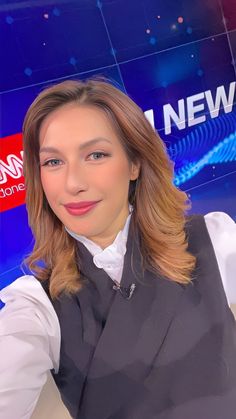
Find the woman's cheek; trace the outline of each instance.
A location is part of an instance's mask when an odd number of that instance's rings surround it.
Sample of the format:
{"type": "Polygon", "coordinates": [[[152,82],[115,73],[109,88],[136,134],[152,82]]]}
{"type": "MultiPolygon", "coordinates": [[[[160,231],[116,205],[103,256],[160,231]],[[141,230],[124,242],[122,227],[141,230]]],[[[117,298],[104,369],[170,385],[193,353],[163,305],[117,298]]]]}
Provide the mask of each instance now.
{"type": "Polygon", "coordinates": [[[58,188],[60,184],[60,189],[62,192],[62,183],[59,181],[54,179],[49,176],[46,176],[42,174],[41,177],[42,186],[45,194],[49,202],[54,200],[58,193],[58,188]]]}

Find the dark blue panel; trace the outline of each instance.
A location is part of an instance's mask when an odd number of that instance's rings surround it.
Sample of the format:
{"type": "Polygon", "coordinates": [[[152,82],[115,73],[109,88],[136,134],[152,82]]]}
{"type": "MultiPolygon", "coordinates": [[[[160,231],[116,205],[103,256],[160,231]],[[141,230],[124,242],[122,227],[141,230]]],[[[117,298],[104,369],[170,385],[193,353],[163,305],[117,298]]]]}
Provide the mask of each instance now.
{"type": "Polygon", "coordinates": [[[207,214],[208,212],[221,211],[228,213],[236,222],[236,199],[235,194],[236,176],[236,172],[226,175],[225,176],[212,181],[189,190],[188,193],[192,203],[192,207],[190,213],[198,213],[207,214]]]}
{"type": "Polygon", "coordinates": [[[1,240],[1,245],[0,251],[1,255],[0,266],[0,270],[1,274],[16,267],[21,263],[23,258],[31,251],[33,242],[32,237],[31,231],[28,227],[27,215],[24,204],[16,208],[0,214],[1,232],[2,237],[4,237],[4,240],[1,240]]]}
{"type": "Polygon", "coordinates": [[[116,55],[118,62],[149,54],[158,51],[194,41],[218,34],[224,32],[224,25],[222,21],[221,9],[217,0],[197,0],[193,1],[185,0],[178,1],[168,0],[148,0],[144,1],[138,0],[117,0],[113,1],[107,0],[102,0],[102,9],[113,46],[116,51],[116,55]]]}
{"type": "MultiPolygon", "coordinates": [[[[63,81],[63,79],[59,79],[50,82],[40,83],[39,84],[19,89],[14,89],[8,92],[0,94],[1,110],[0,138],[1,137],[9,135],[19,132],[21,132],[23,120],[26,112],[28,108],[37,95],[46,87],[57,82],[63,81]]],[[[93,70],[92,71],[74,75],[65,79],[84,79],[89,77],[102,75],[112,81],[123,90],[125,89],[119,72],[119,68],[115,65],[110,67],[106,67],[103,71],[93,70]]]]}
{"type": "Polygon", "coordinates": [[[8,40],[0,51],[1,73],[0,91],[40,82],[54,78],[69,76],[73,74],[107,66],[115,63],[114,57],[100,10],[95,1],[75,1],[49,3],[39,2],[28,2],[28,8],[26,3],[14,3],[1,12],[1,39],[8,40]]]}

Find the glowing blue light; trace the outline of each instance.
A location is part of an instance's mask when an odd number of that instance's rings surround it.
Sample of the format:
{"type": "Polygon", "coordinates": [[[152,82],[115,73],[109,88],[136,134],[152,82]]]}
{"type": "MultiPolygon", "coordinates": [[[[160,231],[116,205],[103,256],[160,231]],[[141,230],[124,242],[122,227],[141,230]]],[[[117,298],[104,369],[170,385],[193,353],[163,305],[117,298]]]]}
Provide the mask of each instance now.
{"type": "Polygon", "coordinates": [[[200,69],[197,71],[197,75],[200,77],[202,77],[204,73],[202,69],[200,69]]]}
{"type": "Polygon", "coordinates": [[[5,20],[7,24],[12,24],[14,21],[13,17],[9,15],[7,16],[6,16],[5,20]]]}
{"type": "Polygon", "coordinates": [[[77,64],[77,61],[75,57],[70,57],[69,63],[74,66],[77,64]]]}
{"type": "Polygon", "coordinates": [[[112,48],[111,49],[111,55],[115,56],[116,54],[116,49],[112,48]]]}
{"type": "Polygon", "coordinates": [[[30,77],[32,74],[32,69],[28,67],[27,66],[24,70],[24,74],[30,77]]]}
{"type": "Polygon", "coordinates": [[[171,159],[175,161],[176,166],[183,166],[183,161],[192,161],[194,155],[195,159],[199,159],[211,149],[217,143],[221,142],[223,138],[227,138],[231,133],[235,131],[236,121],[236,112],[225,114],[221,114],[220,117],[212,119],[208,119],[204,124],[200,124],[194,129],[186,136],[182,138],[176,143],[170,145],[168,151],[171,159]]]}
{"type": "Polygon", "coordinates": [[[150,36],[149,42],[151,45],[155,45],[157,41],[157,39],[156,38],[152,36],[151,38],[150,36]]]}
{"type": "Polygon", "coordinates": [[[165,88],[169,85],[168,84],[166,81],[162,81],[161,84],[162,87],[165,88]]]}
{"type": "Polygon", "coordinates": [[[53,12],[54,16],[55,16],[59,17],[61,13],[60,9],[59,9],[56,7],[54,7],[53,12]]]}
{"type": "Polygon", "coordinates": [[[236,161],[236,130],[235,132],[230,134],[230,135],[220,142],[209,151],[201,158],[199,160],[185,165],[176,171],[174,182],[176,186],[180,185],[193,177],[206,166],[209,165],[221,163],[226,163],[230,161],[236,161]]]}

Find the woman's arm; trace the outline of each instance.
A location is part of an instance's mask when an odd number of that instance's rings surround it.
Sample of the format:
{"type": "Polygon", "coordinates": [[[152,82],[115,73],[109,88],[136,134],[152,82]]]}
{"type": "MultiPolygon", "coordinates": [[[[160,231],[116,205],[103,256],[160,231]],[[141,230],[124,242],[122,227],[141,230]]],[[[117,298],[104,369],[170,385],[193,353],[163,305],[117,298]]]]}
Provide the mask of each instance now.
{"type": "Polygon", "coordinates": [[[0,291],[0,298],[5,304],[0,313],[0,418],[9,419],[30,419],[40,394],[42,388],[46,381],[48,370],[53,369],[57,372],[59,365],[60,341],[60,329],[58,320],[55,312],[46,294],[38,281],[32,276],[23,276],[12,283],[12,284],[0,291]]]}
{"type": "Polygon", "coordinates": [[[221,212],[212,212],[205,215],[205,219],[207,227],[215,252],[224,287],[227,298],[229,304],[236,304],[236,224],[230,216],[225,213],[221,212]]]}

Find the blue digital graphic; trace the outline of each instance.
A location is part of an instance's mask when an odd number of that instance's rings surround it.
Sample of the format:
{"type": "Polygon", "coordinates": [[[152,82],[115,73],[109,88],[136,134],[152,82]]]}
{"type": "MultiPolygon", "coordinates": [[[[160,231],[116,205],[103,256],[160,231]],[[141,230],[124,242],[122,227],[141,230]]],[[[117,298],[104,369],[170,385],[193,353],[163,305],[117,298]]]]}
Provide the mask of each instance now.
{"type": "Polygon", "coordinates": [[[169,147],[168,151],[171,159],[175,161],[176,166],[175,173],[175,184],[178,186],[186,182],[196,176],[206,165],[213,165],[231,162],[236,162],[236,113],[230,113],[202,124],[193,130],[188,135],[169,147]]]}
{"type": "Polygon", "coordinates": [[[175,184],[178,186],[184,183],[190,179],[194,176],[207,165],[211,164],[226,163],[229,161],[236,161],[236,149],[235,145],[236,141],[236,130],[235,132],[215,146],[209,152],[203,156],[200,160],[192,162],[186,165],[181,167],[176,173],[175,178],[175,184]]]}

